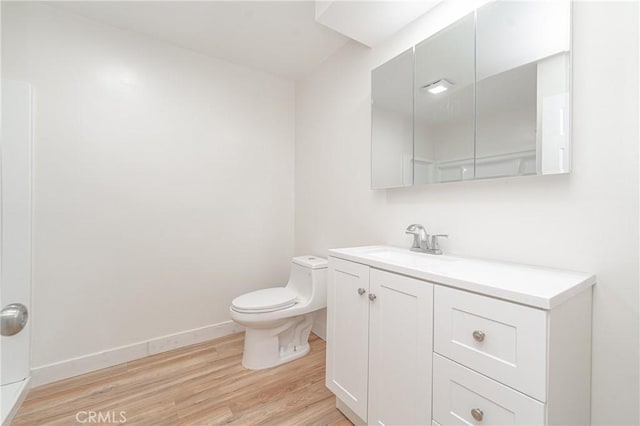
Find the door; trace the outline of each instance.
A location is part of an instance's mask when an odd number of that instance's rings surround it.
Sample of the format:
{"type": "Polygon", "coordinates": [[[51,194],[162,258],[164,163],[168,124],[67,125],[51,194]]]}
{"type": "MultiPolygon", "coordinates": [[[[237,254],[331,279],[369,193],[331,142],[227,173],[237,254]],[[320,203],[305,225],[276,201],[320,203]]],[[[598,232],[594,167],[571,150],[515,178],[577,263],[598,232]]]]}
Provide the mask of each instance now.
{"type": "Polygon", "coordinates": [[[369,335],[369,266],[330,257],[328,271],[327,318],[327,362],[326,385],[330,390],[363,420],[367,421],[368,365],[369,335]]]}
{"type": "Polygon", "coordinates": [[[426,282],[371,268],[370,278],[370,332],[369,385],[369,425],[425,425],[431,423],[432,328],[433,316],[433,285],[426,282]]]}
{"type": "Polygon", "coordinates": [[[30,376],[30,322],[26,313],[30,309],[31,289],[31,139],[32,135],[31,108],[31,87],[26,83],[2,80],[2,137],[1,232],[1,264],[0,308],[2,312],[1,363],[0,378],[2,385],[20,381],[30,376]]]}

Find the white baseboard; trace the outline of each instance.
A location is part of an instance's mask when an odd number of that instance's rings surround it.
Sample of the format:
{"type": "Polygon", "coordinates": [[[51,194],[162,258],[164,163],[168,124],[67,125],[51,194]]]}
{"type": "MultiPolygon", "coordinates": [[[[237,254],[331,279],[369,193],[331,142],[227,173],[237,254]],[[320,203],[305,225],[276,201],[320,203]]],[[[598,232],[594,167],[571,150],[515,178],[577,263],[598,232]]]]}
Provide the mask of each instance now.
{"type": "Polygon", "coordinates": [[[173,334],[99,352],[89,354],[55,363],[33,368],[31,386],[38,386],[112,366],[137,359],[182,347],[191,345],[243,331],[243,327],[231,321],[224,322],[173,334]]]}
{"type": "Polygon", "coordinates": [[[365,426],[368,424],[363,420],[341,400],[336,396],[336,408],[340,411],[356,426],[365,426]]]}
{"type": "Polygon", "coordinates": [[[2,385],[0,387],[2,395],[0,396],[1,400],[0,411],[2,415],[2,420],[1,422],[2,426],[10,426],[18,410],[26,398],[27,393],[31,386],[31,377],[28,377],[20,382],[2,385]]]}

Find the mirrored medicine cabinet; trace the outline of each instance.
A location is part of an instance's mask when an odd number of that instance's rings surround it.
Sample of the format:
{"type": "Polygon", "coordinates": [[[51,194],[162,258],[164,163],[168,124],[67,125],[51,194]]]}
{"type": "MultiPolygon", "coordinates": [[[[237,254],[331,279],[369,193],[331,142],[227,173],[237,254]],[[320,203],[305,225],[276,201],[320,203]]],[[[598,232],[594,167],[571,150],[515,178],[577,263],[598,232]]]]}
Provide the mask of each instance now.
{"type": "Polygon", "coordinates": [[[374,189],[501,177],[568,173],[571,167],[570,112],[570,1],[538,2],[515,2],[499,1],[485,5],[372,71],[371,183],[374,189]]]}

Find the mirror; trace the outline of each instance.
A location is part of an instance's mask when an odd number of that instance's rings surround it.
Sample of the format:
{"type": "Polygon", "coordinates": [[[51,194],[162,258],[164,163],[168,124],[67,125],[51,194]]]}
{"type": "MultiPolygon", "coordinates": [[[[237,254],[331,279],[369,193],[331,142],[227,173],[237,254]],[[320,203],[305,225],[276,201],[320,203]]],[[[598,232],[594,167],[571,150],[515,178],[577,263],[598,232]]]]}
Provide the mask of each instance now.
{"type": "Polygon", "coordinates": [[[401,54],[372,71],[372,121],[371,136],[372,144],[371,158],[372,178],[371,183],[373,188],[383,188],[409,186],[413,184],[413,86],[414,64],[413,49],[409,49],[401,54]]]}
{"type": "Polygon", "coordinates": [[[498,2],[485,5],[477,10],[476,33],[476,147],[475,178],[483,178],[522,175],[566,173],[570,171],[569,135],[570,131],[569,63],[570,37],[570,3],[562,1],[556,2],[498,2]]]}
{"type": "Polygon", "coordinates": [[[474,14],[473,13],[419,44],[415,47],[415,87],[414,91],[415,107],[414,170],[415,184],[445,182],[474,178],[474,133],[475,33],[474,14]]]}
{"type": "Polygon", "coordinates": [[[549,2],[527,1],[489,3],[388,62],[372,71],[372,188],[382,188],[511,176],[567,173],[571,171],[570,22],[570,2],[565,0],[549,2]]]}

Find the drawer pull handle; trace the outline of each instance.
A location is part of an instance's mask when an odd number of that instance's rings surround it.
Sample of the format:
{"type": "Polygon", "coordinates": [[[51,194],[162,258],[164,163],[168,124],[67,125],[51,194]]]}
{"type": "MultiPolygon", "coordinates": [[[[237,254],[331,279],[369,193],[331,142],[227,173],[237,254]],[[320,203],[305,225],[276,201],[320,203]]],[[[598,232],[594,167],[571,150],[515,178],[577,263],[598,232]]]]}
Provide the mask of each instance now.
{"type": "Polygon", "coordinates": [[[364,288],[358,288],[358,291],[357,289],[358,294],[362,296],[363,295],[367,292],[366,291],[364,288]]]}
{"type": "Polygon", "coordinates": [[[483,411],[477,408],[475,408],[471,410],[471,414],[473,418],[477,421],[482,421],[483,419],[483,415],[484,415],[483,411]]]}
{"type": "Polygon", "coordinates": [[[479,330],[475,330],[472,334],[475,341],[476,340],[478,342],[483,342],[485,338],[485,334],[484,332],[479,330]]]}
{"type": "Polygon", "coordinates": [[[372,302],[378,297],[374,294],[370,293],[368,297],[371,302],[372,300],[372,302]]]}

